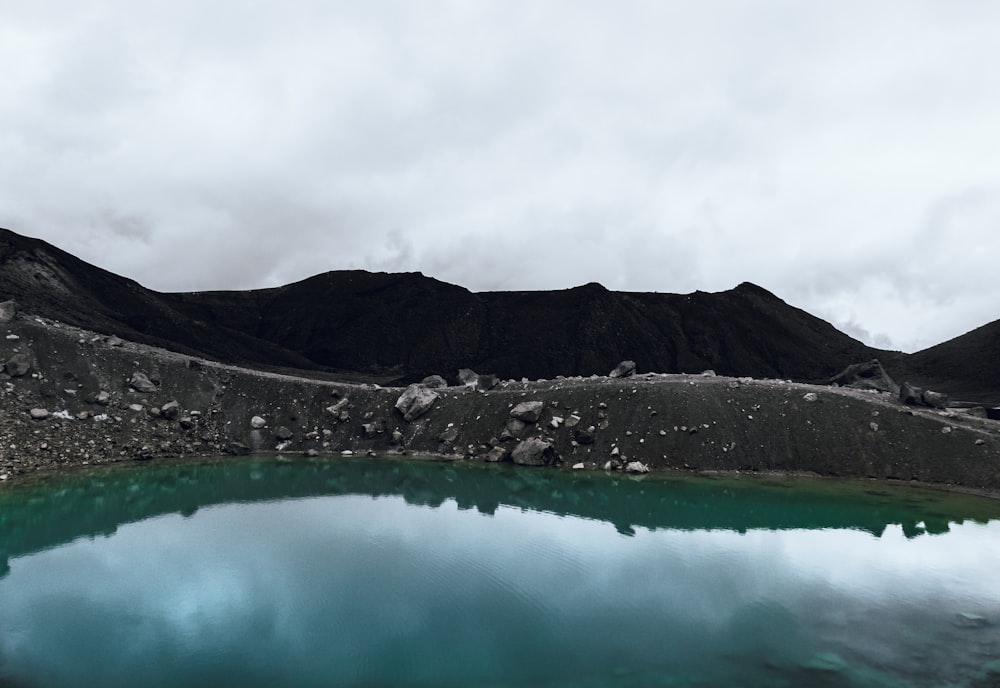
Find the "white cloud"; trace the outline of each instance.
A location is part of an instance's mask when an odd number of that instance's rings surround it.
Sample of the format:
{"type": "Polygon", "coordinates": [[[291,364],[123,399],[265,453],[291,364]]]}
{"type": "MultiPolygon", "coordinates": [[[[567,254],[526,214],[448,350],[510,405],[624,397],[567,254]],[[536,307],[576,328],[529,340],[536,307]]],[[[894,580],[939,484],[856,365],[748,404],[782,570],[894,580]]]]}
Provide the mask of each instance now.
{"type": "Polygon", "coordinates": [[[911,348],[933,344],[996,318],[996,301],[990,296],[1000,181],[999,93],[990,86],[998,49],[992,34],[1000,9],[988,4],[915,2],[811,4],[777,0],[762,3],[564,2],[373,2],[211,3],[107,0],[88,3],[4,3],[0,34],[0,225],[46,240],[154,288],[169,290],[271,286],[334,268],[414,269],[477,290],[569,287],[596,280],[614,289],[662,291],[720,290],[753,280],[798,306],[873,337],[869,342],[911,348]]]}

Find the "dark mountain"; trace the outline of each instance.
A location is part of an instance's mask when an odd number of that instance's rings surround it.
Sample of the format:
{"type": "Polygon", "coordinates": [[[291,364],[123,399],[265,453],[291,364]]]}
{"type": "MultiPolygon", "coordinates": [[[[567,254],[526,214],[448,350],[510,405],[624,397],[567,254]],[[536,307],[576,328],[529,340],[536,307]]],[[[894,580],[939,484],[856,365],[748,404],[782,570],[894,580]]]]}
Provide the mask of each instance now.
{"type": "Polygon", "coordinates": [[[240,292],[160,293],[86,263],[42,241],[0,230],[0,298],[15,298],[25,310],[90,329],[217,360],[263,368],[291,368],[362,377],[375,381],[410,380],[432,373],[454,374],[460,366],[510,377],[546,378],[607,373],[620,359],[634,359],[641,371],[692,372],[713,369],[720,374],[815,381],[827,379],[850,364],[881,356],[894,376],[912,376],[946,391],[996,389],[1000,325],[995,324],[912,356],[871,349],[820,319],[791,306],[764,289],[748,283],[720,293],[669,294],[612,292],[595,283],[560,291],[475,293],[416,273],[391,274],[356,271],[330,272],[278,288],[240,292]]]}
{"type": "Polygon", "coordinates": [[[1000,319],[957,337],[906,357],[899,365],[905,375],[924,386],[941,391],[960,399],[972,399],[993,405],[1000,405],[1000,319]]]}

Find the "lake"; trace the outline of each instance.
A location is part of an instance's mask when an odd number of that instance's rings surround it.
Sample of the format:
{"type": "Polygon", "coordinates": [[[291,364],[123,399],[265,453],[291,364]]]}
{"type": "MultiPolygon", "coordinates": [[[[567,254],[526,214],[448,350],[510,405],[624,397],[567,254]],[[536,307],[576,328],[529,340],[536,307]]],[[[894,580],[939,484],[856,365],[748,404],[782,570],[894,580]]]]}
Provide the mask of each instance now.
{"type": "Polygon", "coordinates": [[[731,477],[641,476],[418,461],[338,458],[261,458],[151,464],[77,471],[0,488],[0,686],[707,686],[991,686],[1000,682],[1000,502],[883,483],[731,477]]]}

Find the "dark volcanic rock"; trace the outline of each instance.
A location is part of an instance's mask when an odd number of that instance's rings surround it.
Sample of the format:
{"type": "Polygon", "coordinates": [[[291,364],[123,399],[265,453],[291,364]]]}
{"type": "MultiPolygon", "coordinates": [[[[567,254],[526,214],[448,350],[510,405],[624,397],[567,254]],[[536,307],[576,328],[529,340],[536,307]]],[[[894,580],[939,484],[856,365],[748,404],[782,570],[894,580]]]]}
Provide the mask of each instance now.
{"type": "Polygon", "coordinates": [[[899,399],[902,403],[910,405],[918,405],[922,404],[922,390],[918,387],[913,386],[909,382],[905,382],[900,386],[899,399]]]}
{"type": "Polygon", "coordinates": [[[895,394],[899,393],[899,387],[888,374],[878,359],[873,359],[863,363],[852,364],[830,379],[830,383],[861,389],[871,389],[895,394]]]}

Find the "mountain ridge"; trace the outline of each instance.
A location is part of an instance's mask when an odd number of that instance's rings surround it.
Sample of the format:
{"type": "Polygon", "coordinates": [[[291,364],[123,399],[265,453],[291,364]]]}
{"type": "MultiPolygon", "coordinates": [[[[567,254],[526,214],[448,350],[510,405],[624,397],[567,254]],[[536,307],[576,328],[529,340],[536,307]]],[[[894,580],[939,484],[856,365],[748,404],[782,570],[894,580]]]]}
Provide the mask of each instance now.
{"type": "Polygon", "coordinates": [[[893,377],[1000,404],[1000,320],[912,355],[871,348],[810,313],[790,305],[763,287],[744,281],[728,291],[681,294],[612,291],[594,282],[562,290],[477,292],[416,273],[374,273],[361,270],[330,271],[277,287],[240,291],[205,291],[162,293],[88,263],[44,241],[0,229],[0,298],[15,298],[24,309],[80,327],[223,362],[267,369],[288,369],[381,382],[409,382],[433,373],[452,375],[463,366],[509,378],[548,378],[604,374],[620,360],[633,359],[641,370],[682,374],[712,369],[723,375],[777,378],[813,382],[828,380],[848,365],[879,357],[893,377]]]}

